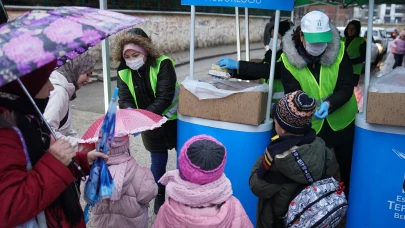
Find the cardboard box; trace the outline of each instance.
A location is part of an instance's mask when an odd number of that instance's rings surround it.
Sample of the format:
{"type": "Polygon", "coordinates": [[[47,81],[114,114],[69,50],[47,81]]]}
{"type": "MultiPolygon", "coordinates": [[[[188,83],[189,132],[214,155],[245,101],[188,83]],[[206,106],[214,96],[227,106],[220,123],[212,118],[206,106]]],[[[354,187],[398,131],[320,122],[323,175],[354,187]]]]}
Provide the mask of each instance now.
{"type": "Polygon", "coordinates": [[[399,126],[405,126],[405,93],[389,93],[369,92],[368,94],[366,123],[370,123],[399,126]]]}
{"type": "Polygon", "coordinates": [[[249,92],[233,94],[224,98],[199,100],[196,96],[182,86],[180,87],[179,104],[179,113],[186,116],[190,116],[222,121],[254,125],[260,125],[265,119],[267,104],[268,93],[262,92],[249,92]]]}
{"type": "Polygon", "coordinates": [[[375,78],[370,84],[367,103],[367,116],[366,122],[369,123],[389,125],[398,126],[405,126],[405,68],[396,68],[396,69],[383,76],[379,78],[375,78]]]}

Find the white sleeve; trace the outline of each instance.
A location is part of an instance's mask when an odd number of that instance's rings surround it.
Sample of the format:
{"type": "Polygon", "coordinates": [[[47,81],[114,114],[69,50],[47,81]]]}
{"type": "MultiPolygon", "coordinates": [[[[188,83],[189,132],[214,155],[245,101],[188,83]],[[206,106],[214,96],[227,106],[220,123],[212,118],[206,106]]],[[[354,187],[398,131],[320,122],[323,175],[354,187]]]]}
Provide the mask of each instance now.
{"type": "Polygon", "coordinates": [[[80,138],[76,138],[77,134],[75,131],[71,130],[66,134],[62,134],[64,133],[59,131],[59,126],[61,121],[66,115],[69,110],[69,97],[67,92],[62,86],[54,85],[54,89],[51,93],[50,98],[44,113],[44,117],[51,127],[55,133],[58,139],[62,139],[66,140],[73,146],[75,151],[79,150],[78,149],[78,143],[80,140],[80,138]]]}

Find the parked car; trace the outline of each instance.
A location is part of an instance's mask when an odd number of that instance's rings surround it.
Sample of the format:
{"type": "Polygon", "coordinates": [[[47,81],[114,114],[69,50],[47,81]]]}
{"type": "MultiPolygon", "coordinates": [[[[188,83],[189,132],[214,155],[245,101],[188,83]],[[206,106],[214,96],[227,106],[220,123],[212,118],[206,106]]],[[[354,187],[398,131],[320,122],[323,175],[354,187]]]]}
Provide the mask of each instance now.
{"type": "Polygon", "coordinates": [[[384,24],[384,21],[381,19],[377,19],[373,21],[373,24],[380,24],[378,25],[384,24]]]}
{"type": "MultiPolygon", "coordinates": [[[[374,39],[376,43],[380,43],[382,46],[382,52],[383,54],[387,53],[389,40],[388,39],[386,36],[386,30],[383,28],[378,27],[374,27],[373,30],[373,39],[374,39]]],[[[367,28],[362,28],[361,31],[361,36],[366,37],[367,35],[367,28]]]]}
{"type": "Polygon", "coordinates": [[[386,37],[388,38],[395,39],[398,35],[399,34],[397,29],[395,28],[387,28],[386,31],[386,37]]]}

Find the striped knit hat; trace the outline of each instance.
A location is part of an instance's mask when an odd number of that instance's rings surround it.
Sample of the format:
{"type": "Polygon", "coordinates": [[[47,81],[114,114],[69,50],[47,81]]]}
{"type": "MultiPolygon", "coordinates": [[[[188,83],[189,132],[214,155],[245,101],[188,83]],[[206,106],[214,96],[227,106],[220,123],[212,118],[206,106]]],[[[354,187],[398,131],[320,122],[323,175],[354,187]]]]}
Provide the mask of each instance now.
{"type": "Polygon", "coordinates": [[[316,105],[316,100],[308,96],[305,92],[298,90],[284,95],[277,103],[273,105],[272,112],[272,116],[277,122],[281,128],[290,133],[295,134],[305,134],[311,129],[312,125],[312,117],[315,111],[316,105]]]}

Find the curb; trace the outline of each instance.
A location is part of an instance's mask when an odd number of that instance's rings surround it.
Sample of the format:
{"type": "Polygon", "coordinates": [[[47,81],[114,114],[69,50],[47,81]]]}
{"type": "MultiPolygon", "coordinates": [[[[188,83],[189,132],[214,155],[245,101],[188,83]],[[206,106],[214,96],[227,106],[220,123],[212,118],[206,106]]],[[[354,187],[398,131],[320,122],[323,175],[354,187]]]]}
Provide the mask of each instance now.
{"type": "MultiPolygon", "coordinates": [[[[219,54],[215,54],[207,56],[203,56],[195,58],[194,60],[197,61],[203,60],[211,58],[218,57],[226,55],[236,54],[237,52],[238,51],[234,51],[230,52],[226,52],[219,54]]],[[[188,64],[191,62],[187,59],[188,60],[180,60],[176,62],[176,67],[188,64]]],[[[260,50],[264,48],[253,48],[249,50],[251,51],[256,50],[260,50]]],[[[244,52],[246,50],[241,50],[241,52],[244,52]]]]}

